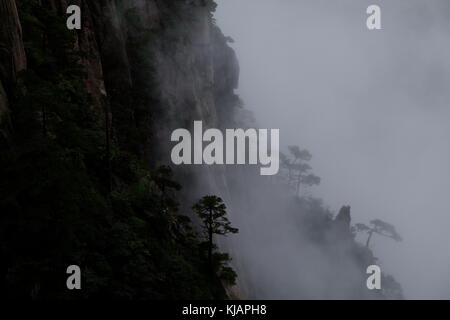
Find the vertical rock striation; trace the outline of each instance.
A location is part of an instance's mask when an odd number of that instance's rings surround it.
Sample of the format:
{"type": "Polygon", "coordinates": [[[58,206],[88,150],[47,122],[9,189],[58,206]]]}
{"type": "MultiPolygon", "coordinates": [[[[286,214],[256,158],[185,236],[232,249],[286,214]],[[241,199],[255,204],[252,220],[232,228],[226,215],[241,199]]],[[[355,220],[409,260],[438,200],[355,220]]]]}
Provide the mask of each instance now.
{"type": "Polygon", "coordinates": [[[18,72],[26,68],[26,57],[22,37],[22,31],[17,10],[16,4],[14,0],[0,0],[0,19],[2,23],[0,30],[0,119],[1,123],[0,132],[1,138],[6,138],[8,122],[9,99],[12,95],[14,85],[18,72]]]}

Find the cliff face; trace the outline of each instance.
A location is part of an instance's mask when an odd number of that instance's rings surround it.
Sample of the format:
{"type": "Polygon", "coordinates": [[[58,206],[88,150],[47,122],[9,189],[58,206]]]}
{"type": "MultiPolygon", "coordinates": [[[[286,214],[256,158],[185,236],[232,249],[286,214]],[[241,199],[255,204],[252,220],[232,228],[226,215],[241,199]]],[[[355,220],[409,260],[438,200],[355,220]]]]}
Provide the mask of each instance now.
{"type": "MultiPolygon", "coordinates": [[[[15,2],[12,0],[2,0],[0,3],[0,15],[2,22],[2,27],[0,30],[0,112],[0,121],[9,122],[7,113],[9,109],[8,104],[8,96],[11,96],[15,81],[16,81],[17,73],[26,68],[26,58],[22,38],[22,31],[15,2]]],[[[0,133],[2,137],[0,138],[6,138],[7,134],[7,128],[2,127],[0,133]]]]}
{"type": "MultiPolygon", "coordinates": [[[[141,159],[151,167],[163,163],[170,164],[170,133],[177,128],[192,128],[193,120],[202,120],[205,127],[234,127],[234,115],[239,110],[239,98],[233,93],[238,84],[239,66],[234,52],[227,44],[228,40],[214,23],[212,16],[216,4],[210,0],[101,0],[97,1],[79,0],[39,0],[40,5],[55,12],[62,22],[67,18],[66,9],[71,4],[80,5],[82,17],[82,29],[68,32],[76,38],[72,51],[80,53],[79,60],[85,72],[84,86],[101,112],[107,110],[112,138],[129,150],[139,153],[141,159]],[[136,141],[130,145],[130,140],[136,141]]],[[[2,42],[8,48],[9,56],[2,59],[3,72],[0,102],[0,112],[4,113],[8,104],[8,97],[12,95],[15,73],[26,67],[26,59],[15,1],[2,1],[1,16],[8,27],[2,29],[2,42]]],[[[208,168],[206,172],[207,178],[196,182],[202,185],[191,189],[225,189],[224,169],[208,168]]],[[[205,176],[196,168],[177,168],[180,176],[205,176]]],[[[195,192],[187,197],[198,197],[195,192]]]]}
{"type": "Polygon", "coordinates": [[[239,226],[240,232],[222,244],[234,258],[233,263],[239,274],[239,297],[361,298],[365,296],[364,278],[366,265],[374,261],[372,252],[359,248],[352,238],[349,212],[338,219],[339,228],[330,218],[331,213],[313,201],[293,199],[286,187],[260,176],[251,168],[186,166],[176,169],[176,179],[183,183],[182,207],[165,191],[175,185],[167,175],[148,171],[160,164],[170,164],[170,133],[177,128],[192,129],[193,120],[202,120],[204,127],[232,128],[247,127],[252,121],[234,92],[238,84],[239,68],[235,54],[211,17],[215,6],[213,0],[31,0],[24,1],[0,0],[0,114],[1,118],[0,163],[0,293],[35,298],[76,297],[60,286],[68,263],[81,264],[87,285],[81,297],[199,299],[224,298],[224,291],[219,279],[209,277],[210,271],[205,268],[200,244],[178,213],[188,214],[193,201],[206,193],[221,195],[225,200],[232,223],[239,226]],[[68,3],[80,5],[82,14],[82,30],[69,31],[64,27],[68,3]],[[342,265],[342,277],[336,277],[335,265],[342,265]],[[336,279],[331,283],[322,279],[336,279]]]}
{"type": "MultiPolygon", "coordinates": [[[[154,170],[160,164],[170,164],[170,133],[177,128],[190,128],[195,120],[203,120],[205,127],[221,127],[232,120],[239,99],[233,92],[237,85],[238,65],[234,53],[227,45],[227,40],[213,22],[212,14],[215,4],[210,0],[73,0],[0,0],[2,27],[0,33],[0,105],[2,137],[0,141],[0,190],[4,190],[0,203],[0,293],[10,297],[44,298],[65,297],[87,297],[200,299],[223,298],[225,293],[218,277],[211,277],[204,263],[199,238],[191,234],[189,225],[179,214],[177,199],[166,190],[174,185],[165,171],[154,170]],[[78,263],[85,271],[86,291],[70,295],[61,285],[67,263],[78,263]],[[66,28],[66,10],[69,3],[81,6],[82,29],[70,31],[66,28]]],[[[194,169],[188,168],[177,175],[188,192],[195,189],[194,169]]],[[[223,172],[210,174],[223,180],[223,172]]],[[[193,199],[187,193],[189,210],[193,199]]]]}
{"type": "MultiPolygon", "coordinates": [[[[72,31],[76,38],[74,50],[82,52],[81,63],[86,73],[85,86],[98,105],[106,104],[132,105],[134,109],[130,115],[145,141],[141,146],[142,155],[149,161],[154,162],[156,157],[167,162],[166,158],[169,133],[173,128],[191,126],[194,119],[202,119],[207,126],[220,126],[221,120],[225,121],[238,102],[233,92],[237,85],[239,68],[234,52],[227,45],[227,40],[215,25],[212,19],[213,2],[204,0],[186,1],[101,0],[97,1],[76,0],[72,1],[60,0],[41,0],[42,6],[53,9],[61,18],[67,17],[66,10],[70,4],[80,5],[82,14],[82,30],[72,31]],[[133,90],[146,89],[158,98],[151,101],[137,101],[131,97],[133,90]],[[132,45],[137,43],[141,50],[145,50],[149,63],[143,66],[139,60],[143,57],[134,55],[132,45]],[[147,109],[146,119],[138,119],[136,109],[147,109]],[[143,73],[151,74],[152,79],[146,83],[141,80],[143,73]],[[154,151],[161,150],[157,156],[154,151]]],[[[14,82],[15,74],[26,67],[26,60],[15,1],[5,0],[2,4],[0,15],[6,26],[2,28],[1,38],[8,51],[8,56],[2,59],[2,85],[10,89],[14,82]]],[[[6,89],[6,95],[2,94],[2,103],[0,107],[4,110],[7,104],[6,96],[11,94],[6,89]]],[[[113,107],[111,118],[115,119],[113,107]]]]}
{"type": "Polygon", "coordinates": [[[2,57],[1,80],[5,87],[9,89],[13,84],[16,78],[17,73],[26,68],[26,58],[22,38],[22,31],[15,1],[11,0],[3,0],[0,4],[0,15],[2,18],[2,27],[0,31],[0,41],[2,45],[2,57]]]}

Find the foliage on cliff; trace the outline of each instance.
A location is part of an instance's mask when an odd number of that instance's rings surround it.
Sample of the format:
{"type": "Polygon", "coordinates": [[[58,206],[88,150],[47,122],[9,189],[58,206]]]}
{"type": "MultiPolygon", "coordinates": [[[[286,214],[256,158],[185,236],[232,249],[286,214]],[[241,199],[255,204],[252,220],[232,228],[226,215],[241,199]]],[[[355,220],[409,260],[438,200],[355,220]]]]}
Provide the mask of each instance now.
{"type": "MultiPolygon", "coordinates": [[[[356,234],[356,228],[351,225],[350,206],[343,206],[334,218],[332,212],[324,206],[323,202],[319,199],[308,197],[296,197],[292,200],[291,207],[292,212],[300,232],[323,252],[329,257],[330,261],[338,264],[341,260],[353,262],[354,270],[352,276],[355,278],[360,278],[353,289],[353,299],[403,299],[403,291],[401,285],[390,275],[383,272],[381,276],[382,289],[371,291],[366,289],[366,268],[371,265],[379,265],[378,259],[374,254],[371,249],[355,240],[356,234]]],[[[330,288],[335,284],[330,283],[330,288]]]]}
{"type": "Polygon", "coordinates": [[[190,226],[189,219],[179,214],[175,191],[180,187],[172,179],[168,167],[149,171],[138,148],[132,145],[140,143],[139,126],[131,119],[147,116],[142,100],[147,103],[158,99],[152,93],[152,80],[144,77],[144,71],[148,66],[137,37],[129,41],[129,52],[136,62],[132,67],[137,85],[117,104],[110,105],[105,101],[101,107],[86,93],[84,72],[78,62],[85,53],[74,50],[74,36],[65,27],[65,18],[34,0],[18,1],[29,68],[20,74],[11,110],[11,119],[14,130],[7,144],[1,145],[0,164],[0,292],[7,298],[51,299],[91,298],[150,299],[209,299],[226,297],[219,278],[209,274],[206,255],[196,234],[190,226]],[[69,291],[66,287],[66,268],[73,263],[82,268],[82,290],[69,291]],[[149,86],[150,90],[143,91],[143,86],[149,86]],[[111,108],[114,116],[111,122],[111,108]]]}

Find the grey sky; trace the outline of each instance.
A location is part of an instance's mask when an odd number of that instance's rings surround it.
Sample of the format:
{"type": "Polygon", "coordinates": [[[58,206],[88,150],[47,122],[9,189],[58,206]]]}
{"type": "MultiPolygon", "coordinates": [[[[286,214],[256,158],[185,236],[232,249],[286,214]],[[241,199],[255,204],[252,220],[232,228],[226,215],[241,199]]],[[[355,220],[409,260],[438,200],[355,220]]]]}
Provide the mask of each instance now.
{"type": "Polygon", "coordinates": [[[312,165],[316,174],[322,177],[322,184],[310,192],[321,197],[335,212],[344,204],[351,204],[353,222],[366,222],[376,217],[393,223],[404,238],[404,242],[398,244],[378,237],[373,239],[372,246],[383,270],[394,275],[403,287],[407,298],[450,298],[450,167],[450,46],[449,29],[450,0],[398,0],[394,1],[314,0],[217,0],[219,5],[216,15],[217,23],[225,34],[232,37],[241,68],[240,87],[238,91],[247,108],[254,111],[260,126],[267,128],[280,128],[281,145],[297,144],[310,150],[313,155],[312,165]],[[382,31],[369,31],[366,27],[366,7],[372,3],[382,7],[382,31]]]}

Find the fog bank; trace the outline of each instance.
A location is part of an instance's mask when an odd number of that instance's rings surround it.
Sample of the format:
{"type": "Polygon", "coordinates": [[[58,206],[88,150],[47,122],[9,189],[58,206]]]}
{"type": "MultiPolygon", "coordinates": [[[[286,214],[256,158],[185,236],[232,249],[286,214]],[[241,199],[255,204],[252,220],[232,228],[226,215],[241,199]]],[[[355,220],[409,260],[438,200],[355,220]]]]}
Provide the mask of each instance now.
{"type": "Polygon", "coordinates": [[[321,185],[310,190],[312,195],[323,198],[334,212],[344,204],[351,204],[353,224],[379,218],[394,224],[405,240],[400,243],[374,236],[371,246],[383,270],[394,275],[403,287],[406,298],[450,298],[450,254],[447,247],[450,242],[450,204],[447,198],[450,188],[450,125],[450,41],[448,37],[450,4],[447,0],[360,1],[344,0],[218,0],[216,19],[223,32],[235,40],[232,45],[238,56],[241,72],[239,93],[247,108],[253,111],[262,128],[280,128],[281,145],[297,144],[311,151],[314,170],[322,179],[321,185]],[[380,4],[382,11],[382,30],[370,31],[366,29],[366,7],[371,4],[380,4]]]}

